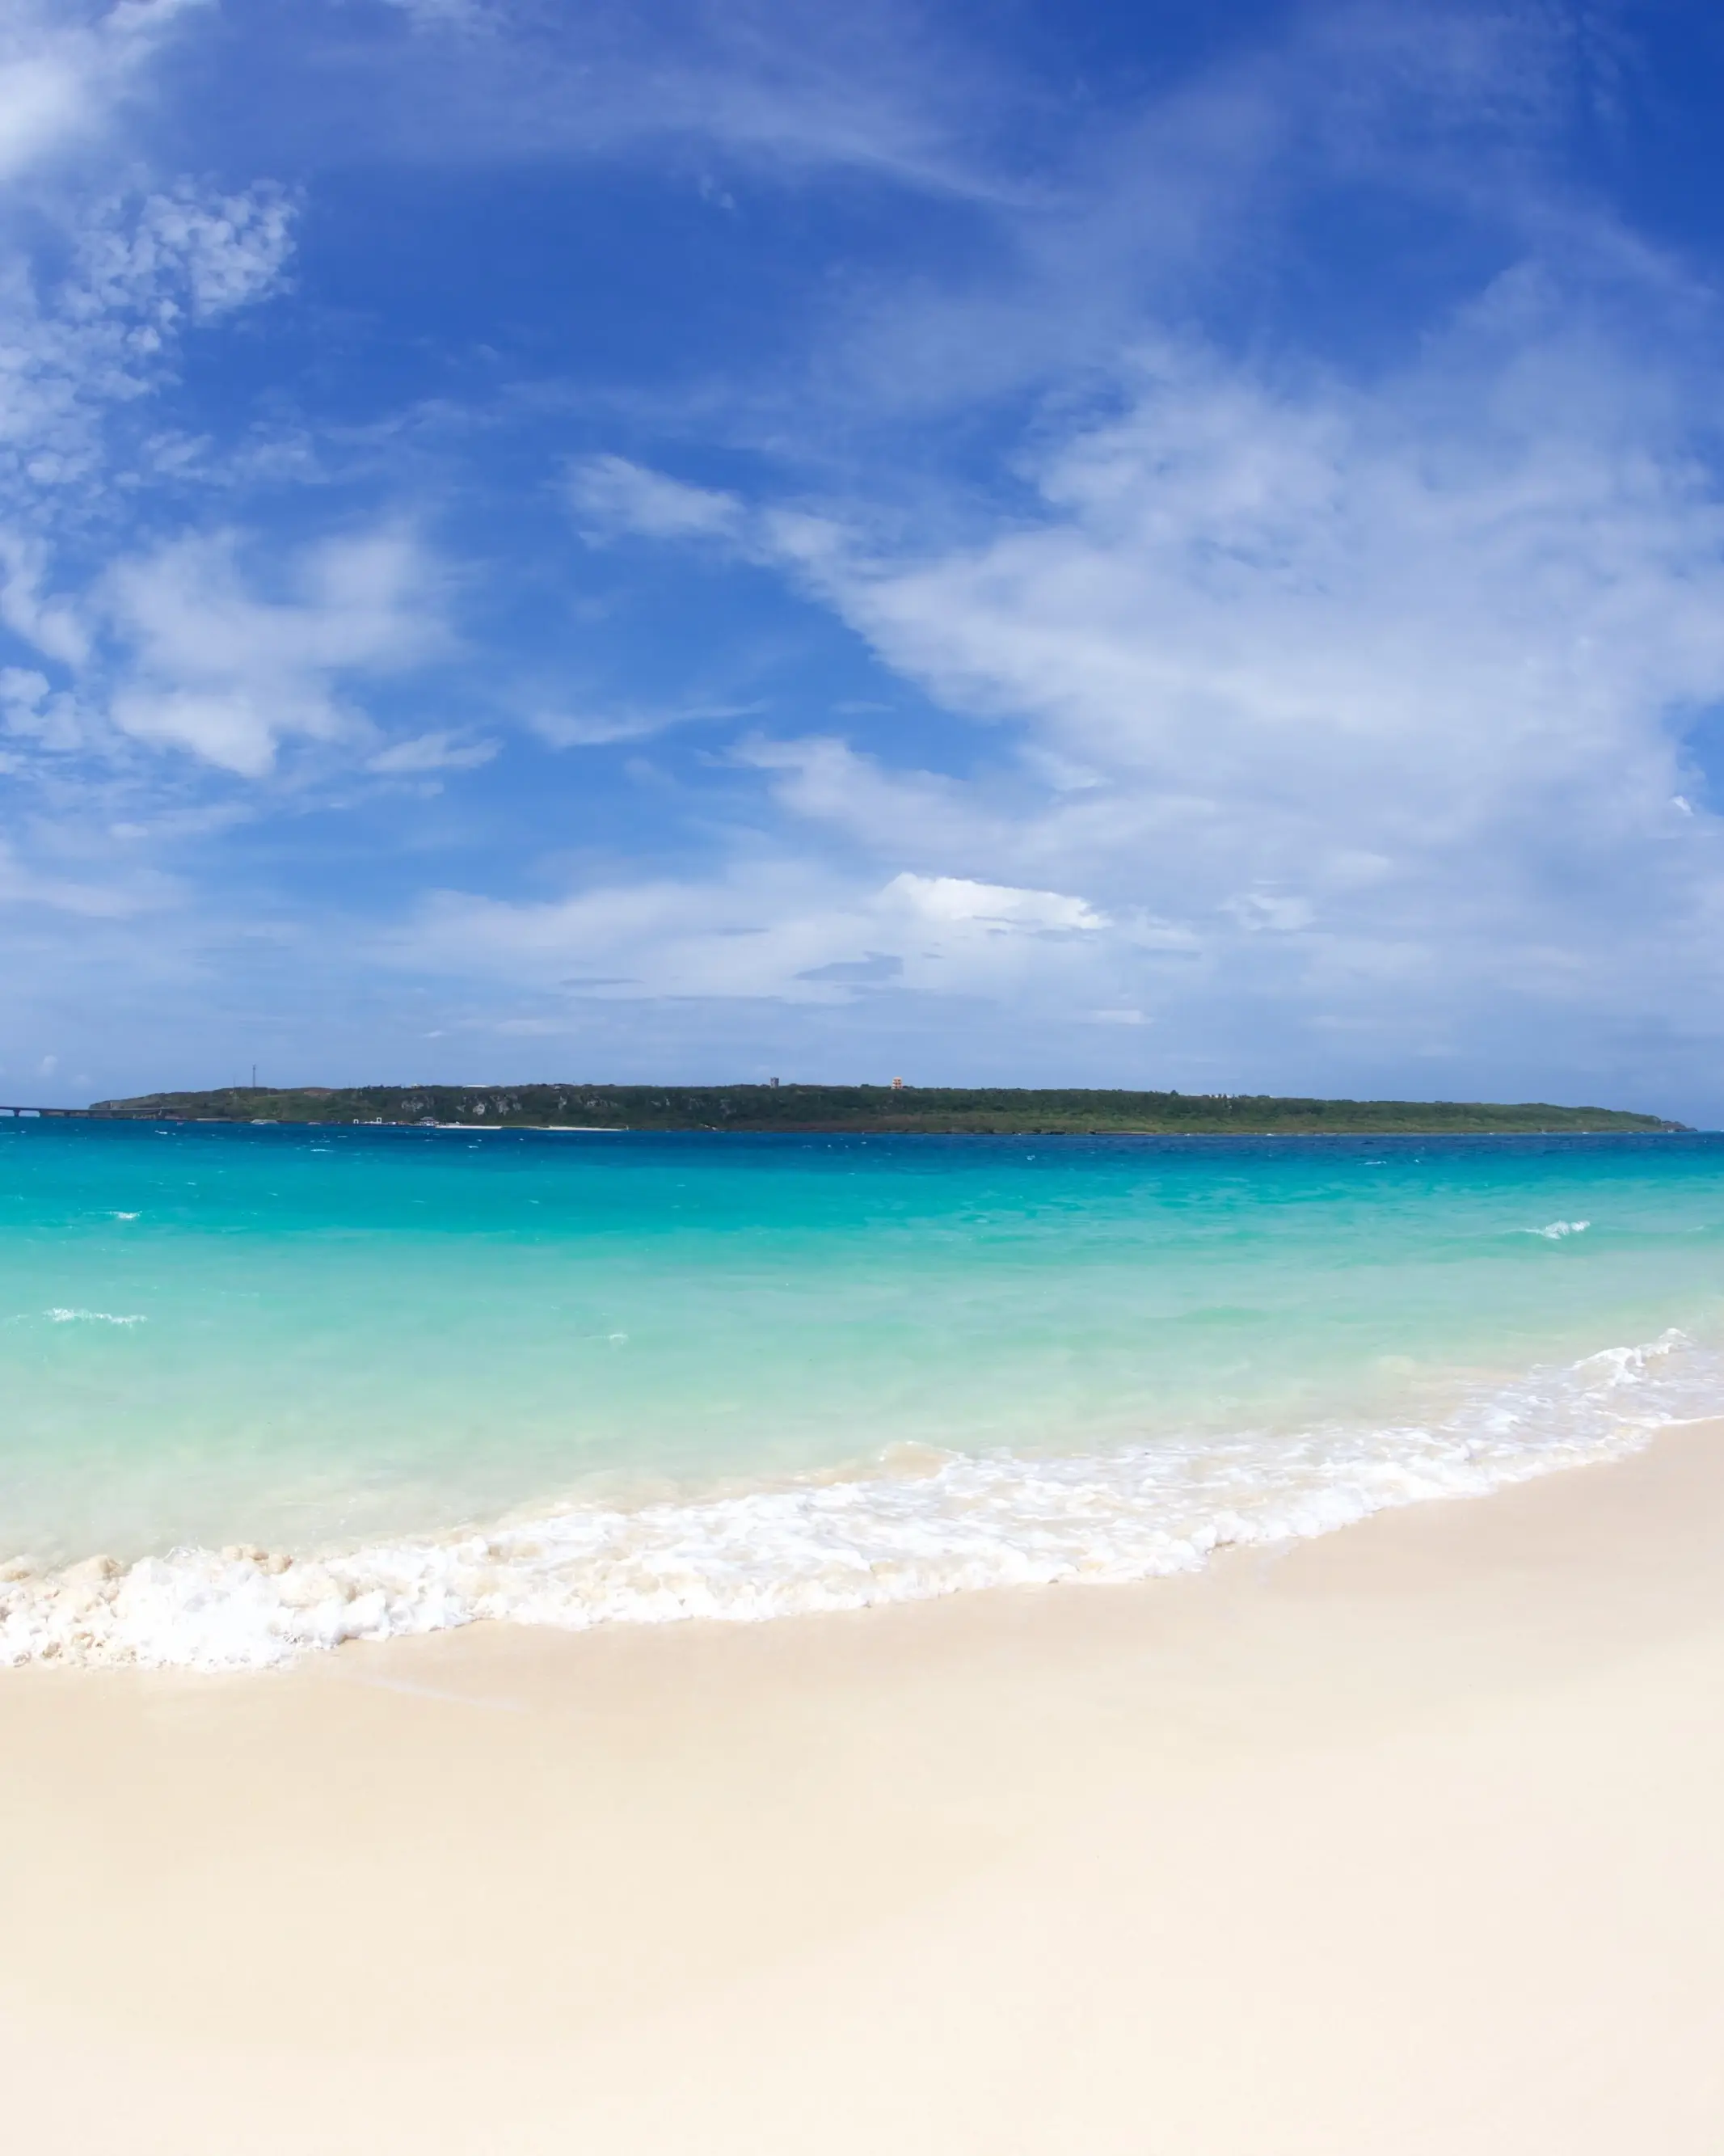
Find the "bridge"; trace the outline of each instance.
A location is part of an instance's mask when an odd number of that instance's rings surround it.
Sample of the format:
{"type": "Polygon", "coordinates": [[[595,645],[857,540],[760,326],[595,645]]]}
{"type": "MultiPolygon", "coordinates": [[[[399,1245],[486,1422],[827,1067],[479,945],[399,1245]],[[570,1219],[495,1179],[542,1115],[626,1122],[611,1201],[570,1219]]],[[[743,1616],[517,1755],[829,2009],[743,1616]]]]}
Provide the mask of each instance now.
{"type": "Polygon", "coordinates": [[[187,1117],[167,1111],[144,1109],[48,1106],[0,1103],[0,1114],[17,1118],[24,1117],[120,1120],[187,1121],[187,1117]]]}

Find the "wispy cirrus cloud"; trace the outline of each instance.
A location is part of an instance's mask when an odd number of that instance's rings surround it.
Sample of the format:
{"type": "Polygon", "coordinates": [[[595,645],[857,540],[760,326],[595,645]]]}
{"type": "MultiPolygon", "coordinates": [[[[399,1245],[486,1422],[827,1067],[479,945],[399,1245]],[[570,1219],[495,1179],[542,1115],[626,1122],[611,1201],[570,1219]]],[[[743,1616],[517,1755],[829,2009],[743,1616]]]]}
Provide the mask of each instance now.
{"type": "Polygon", "coordinates": [[[475,769],[494,760],[501,745],[494,739],[462,739],[445,731],[436,731],[400,739],[366,757],[364,768],[371,773],[388,777],[424,777],[443,773],[475,769]]]}
{"type": "Polygon", "coordinates": [[[1034,105],[1034,85],[943,9],[896,0],[839,12],[803,0],[745,0],[721,8],[705,0],[655,0],[645,8],[600,0],[572,15],[541,0],[388,0],[388,9],[413,35],[409,52],[353,39],[343,48],[343,64],[369,90],[378,139],[401,152],[473,161],[553,157],[620,158],[639,162],[724,157],[786,177],[836,169],[921,191],[962,197],[998,192],[1007,176],[988,149],[1007,107],[1034,105]]]}

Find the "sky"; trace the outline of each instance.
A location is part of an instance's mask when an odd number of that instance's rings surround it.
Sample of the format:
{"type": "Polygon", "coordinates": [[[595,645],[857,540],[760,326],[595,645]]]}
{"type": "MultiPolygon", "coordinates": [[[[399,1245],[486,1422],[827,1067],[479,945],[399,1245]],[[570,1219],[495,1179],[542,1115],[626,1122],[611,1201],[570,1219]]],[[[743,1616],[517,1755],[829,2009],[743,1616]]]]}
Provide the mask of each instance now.
{"type": "Polygon", "coordinates": [[[1724,1123],[1724,13],[1696,0],[1174,4],[1075,0],[8,0],[0,16],[0,1100],[52,1104],[230,1082],[886,1080],[1599,1102],[1724,1123]]]}

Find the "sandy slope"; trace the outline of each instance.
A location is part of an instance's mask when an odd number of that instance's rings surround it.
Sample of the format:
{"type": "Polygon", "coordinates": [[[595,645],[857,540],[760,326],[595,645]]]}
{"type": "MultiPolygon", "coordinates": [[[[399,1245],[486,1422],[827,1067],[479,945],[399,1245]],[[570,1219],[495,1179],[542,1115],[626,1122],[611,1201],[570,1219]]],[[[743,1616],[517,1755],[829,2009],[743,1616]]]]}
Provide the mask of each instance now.
{"type": "Polygon", "coordinates": [[[1724,2145],[1724,1424],[1674,1435],[1634,1463],[1568,1474],[1489,1500],[1391,1515],[1284,1555],[1229,1559],[1201,1580],[992,1595],[851,1617],[569,1637],[490,1630],[318,1658],[289,1675],[229,1681],[40,1670],[0,1675],[0,2112],[7,2143],[41,2156],[109,2148],[182,2156],[568,2151],[997,2156],[1073,2149],[1144,2156],[1716,2154],[1724,2145]]]}

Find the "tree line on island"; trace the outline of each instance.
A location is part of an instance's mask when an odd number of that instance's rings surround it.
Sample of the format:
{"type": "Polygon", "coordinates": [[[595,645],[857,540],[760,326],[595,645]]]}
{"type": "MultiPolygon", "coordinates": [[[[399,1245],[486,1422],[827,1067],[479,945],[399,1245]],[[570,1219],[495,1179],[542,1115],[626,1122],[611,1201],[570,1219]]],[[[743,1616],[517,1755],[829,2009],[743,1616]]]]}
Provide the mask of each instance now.
{"type": "Polygon", "coordinates": [[[859,1132],[1033,1135],[1095,1134],[1219,1135],[1671,1132],[1686,1127],[1648,1115],[1590,1106],[1439,1101],[1360,1101],[1077,1088],[972,1088],[782,1084],[775,1081],[706,1086],[550,1083],[511,1086],[371,1086],[347,1088],[238,1087],[147,1095],[91,1104],[95,1114],[220,1122],[522,1128],[567,1127],[752,1132],[859,1132]]]}

